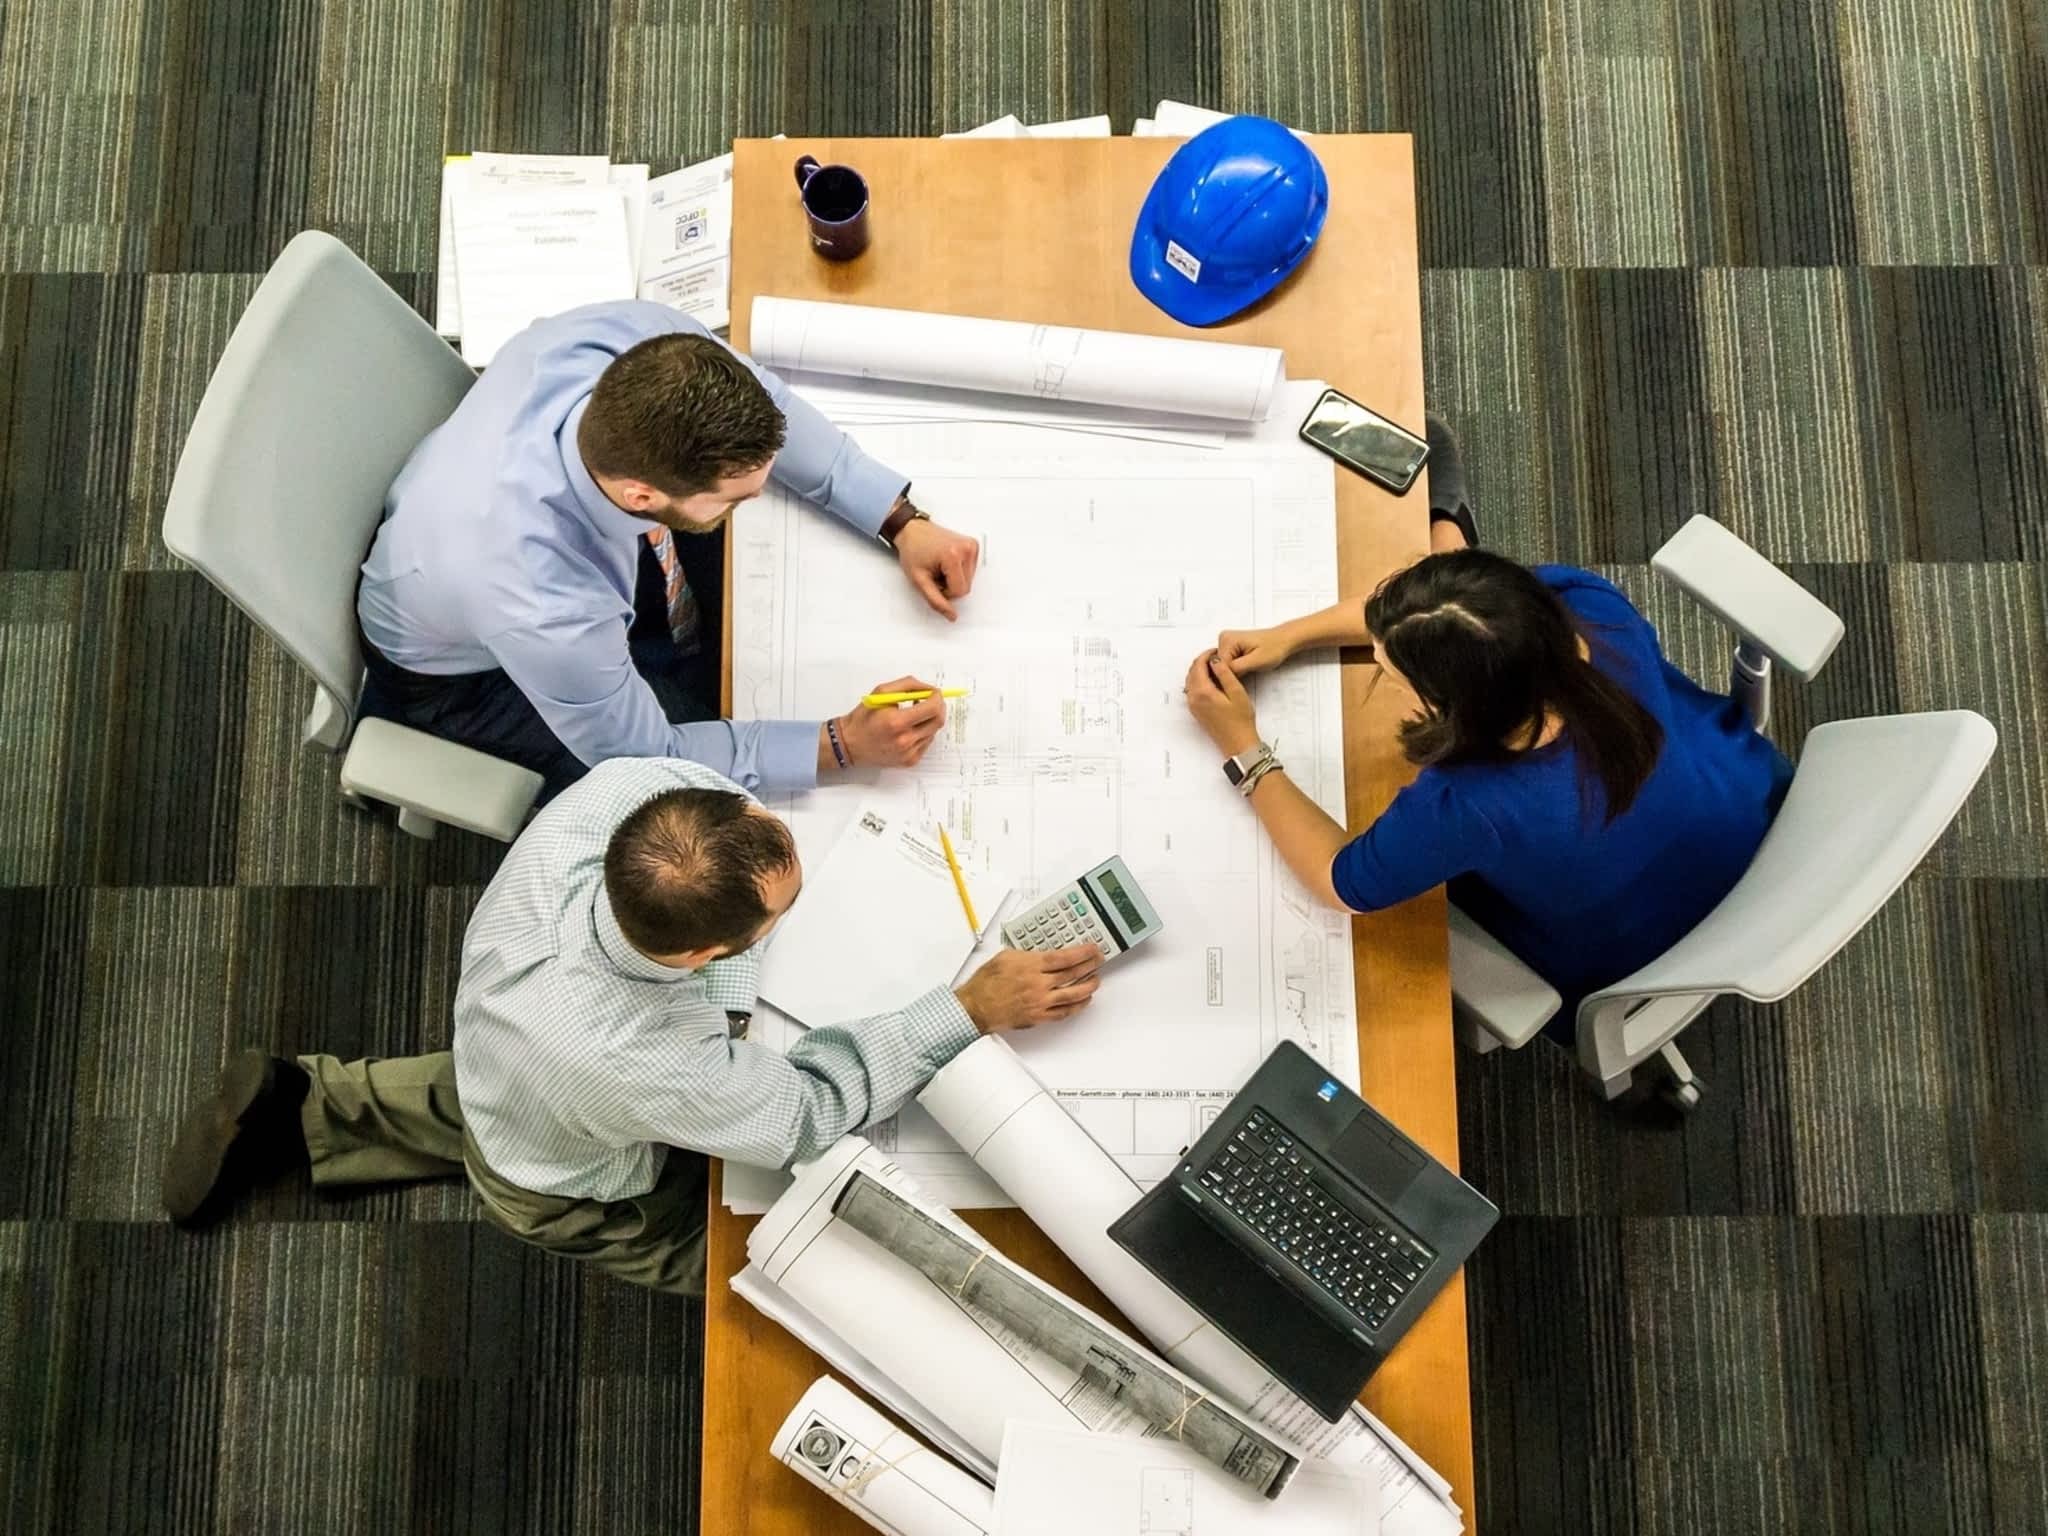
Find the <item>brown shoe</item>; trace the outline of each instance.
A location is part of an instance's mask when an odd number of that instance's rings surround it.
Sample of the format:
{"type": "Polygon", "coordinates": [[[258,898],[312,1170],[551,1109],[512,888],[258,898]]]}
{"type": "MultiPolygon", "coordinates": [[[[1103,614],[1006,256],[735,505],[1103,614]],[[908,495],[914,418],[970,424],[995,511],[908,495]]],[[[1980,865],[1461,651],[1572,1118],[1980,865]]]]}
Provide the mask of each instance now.
{"type": "Polygon", "coordinates": [[[215,1097],[189,1115],[166,1160],[162,1180],[163,1206],[174,1223],[192,1229],[212,1224],[251,1186],[306,1163],[308,1157],[298,1112],[311,1083],[305,1071],[295,1063],[247,1049],[231,1059],[222,1072],[215,1097]]]}

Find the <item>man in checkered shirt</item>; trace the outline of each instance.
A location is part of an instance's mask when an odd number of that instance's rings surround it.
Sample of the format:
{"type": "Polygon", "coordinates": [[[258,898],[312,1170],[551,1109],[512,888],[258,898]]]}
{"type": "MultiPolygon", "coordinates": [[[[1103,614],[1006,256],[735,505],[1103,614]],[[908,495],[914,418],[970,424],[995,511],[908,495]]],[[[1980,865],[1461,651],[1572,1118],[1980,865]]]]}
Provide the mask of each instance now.
{"type": "Polygon", "coordinates": [[[785,1056],[746,1041],[742,1028],[755,1003],[761,944],[800,891],[802,872],[787,827],[723,776],[681,759],[617,759],[600,764],[533,820],[482,897],[465,935],[451,1052],[349,1062],[318,1054],[287,1060],[249,1049],[227,1064],[215,1097],[190,1117],[166,1161],[163,1201],[174,1222],[197,1228],[218,1219],[252,1184],[304,1165],[320,1189],[467,1174],[489,1221],[523,1240],[658,1289],[702,1293],[707,1155],[778,1168],[814,1157],[846,1133],[891,1114],[981,1032],[1016,1029],[1073,1014],[1095,992],[1100,954],[1088,944],[1050,952],[1001,951],[956,990],[937,986],[898,1011],[810,1031],[785,1056]]]}

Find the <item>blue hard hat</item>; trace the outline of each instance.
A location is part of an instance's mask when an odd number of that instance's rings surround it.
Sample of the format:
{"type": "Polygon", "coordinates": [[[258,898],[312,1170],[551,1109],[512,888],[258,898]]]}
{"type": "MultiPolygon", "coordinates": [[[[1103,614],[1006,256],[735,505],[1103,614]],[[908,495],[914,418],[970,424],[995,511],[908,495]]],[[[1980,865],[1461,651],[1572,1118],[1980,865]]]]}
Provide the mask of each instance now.
{"type": "Polygon", "coordinates": [[[1328,208],[1328,183],[1324,169],[1308,145],[1280,123],[1256,116],[1236,116],[1210,126],[1180,147],[1155,179],[1140,212],[1131,248],[1130,271],[1138,290],[1165,312],[1186,324],[1204,327],[1230,317],[1269,293],[1304,258],[1320,234],[1328,208]]]}

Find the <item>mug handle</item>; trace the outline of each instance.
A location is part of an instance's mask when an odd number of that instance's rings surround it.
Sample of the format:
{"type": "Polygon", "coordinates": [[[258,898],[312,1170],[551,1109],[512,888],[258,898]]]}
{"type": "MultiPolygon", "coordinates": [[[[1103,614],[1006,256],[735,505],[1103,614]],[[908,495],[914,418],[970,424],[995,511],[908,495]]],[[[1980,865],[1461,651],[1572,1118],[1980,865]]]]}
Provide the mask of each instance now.
{"type": "Polygon", "coordinates": [[[806,154],[797,160],[794,167],[795,177],[800,192],[806,188],[810,179],[820,168],[820,164],[814,156],[806,154]]]}

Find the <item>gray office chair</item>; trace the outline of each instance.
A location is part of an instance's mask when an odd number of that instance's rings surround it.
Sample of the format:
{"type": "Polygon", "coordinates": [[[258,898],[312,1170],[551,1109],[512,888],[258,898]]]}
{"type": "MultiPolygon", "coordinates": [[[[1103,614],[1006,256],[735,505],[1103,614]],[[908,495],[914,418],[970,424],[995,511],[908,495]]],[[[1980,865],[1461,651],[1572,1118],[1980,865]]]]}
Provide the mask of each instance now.
{"type": "Polygon", "coordinates": [[[403,831],[425,838],[442,822],[509,842],[523,826],[543,781],[529,770],[384,720],[355,718],[364,671],[354,618],[356,580],[394,477],[421,438],[447,418],[473,381],[471,371],[381,279],[332,236],[310,230],[292,239],[264,279],[231,336],[198,409],[168,499],[162,535],[170,550],[194,566],[311,674],[316,688],[302,740],[344,755],[339,778],[345,798],[393,804],[403,831]]]}
{"type": "MultiPolygon", "coordinates": [[[[1847,720],[1809,732],[1785,804],[1743,878],[1703,921],[1661,957],[1582,1001],[1577,1013],[1577,1050],[1582,1065],[1610,1100],[1630,1089],[1638,1067],[1656,1059],[1665,1098],[1683,1111],[1697,1106],[1703,1086],[1674,1044],[1678,1034],[1723,993],[1774,1003],[1795,990],[1854,936],[1913,871],[1964,803],[1996,749],[1996,731],[1981,715],[1963,710],[1847,720]]],[[[1696,516],[1653,557],[1653,565],[1737,629],[1734,692],[1758,721],[1767,720],[1772,662],[1805,679],[1814,676],[1842,636],[1841,620],[1729,531],[1696,516]]],[[[1562,1006],[1559,994],[1455,906],[1451,911],[1451,970],[1455,1015],[1462,1040],[1479,1051],[1527,1045],[1562,1006]]]]}

